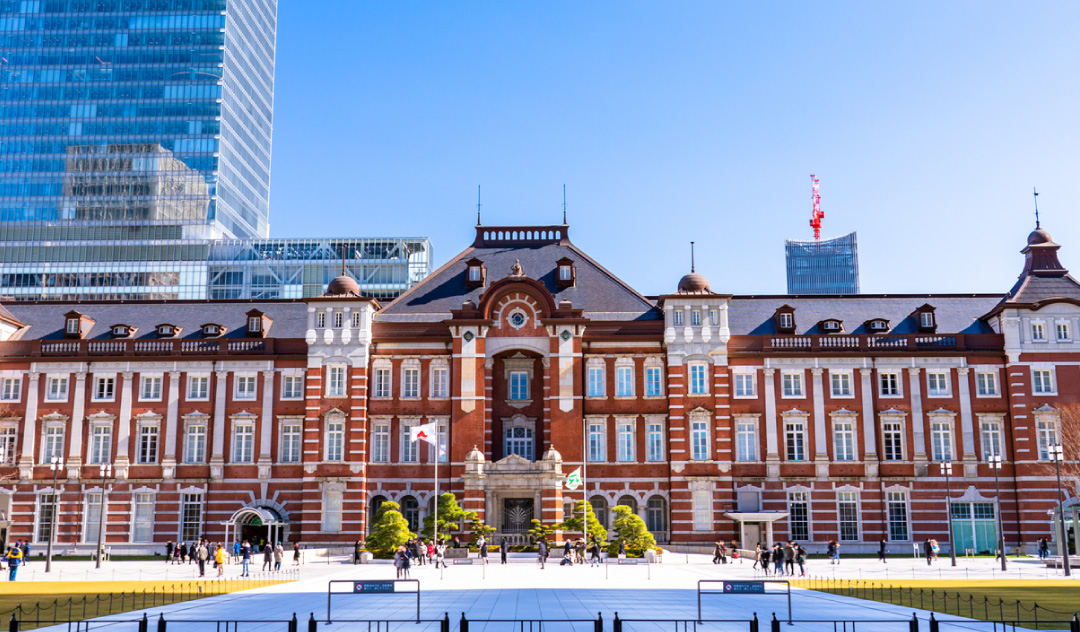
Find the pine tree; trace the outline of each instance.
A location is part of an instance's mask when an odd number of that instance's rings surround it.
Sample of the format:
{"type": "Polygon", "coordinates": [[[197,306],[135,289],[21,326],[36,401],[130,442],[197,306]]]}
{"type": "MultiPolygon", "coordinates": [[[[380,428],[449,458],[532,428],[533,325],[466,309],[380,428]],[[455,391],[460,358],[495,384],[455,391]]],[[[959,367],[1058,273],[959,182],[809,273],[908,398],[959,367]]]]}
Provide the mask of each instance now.
{"type": "Polygon", "coordinates": [[[561,530],[577,533],[583,533],[583,526],[587,524],[587,533],[590,541],[595,538],[602,546],[606,544],[608,533],[595,516],[591,503],[587,503],[583,500],[579,500],[575,504],[572,517],[556,527],[561,530]],[[583,509],[586,513],[583,522],[582,513],[583,509]]]}
{"type": "Polygon", "coordinates": [[[615,515],[613,521],[613,528],[618,534],[611,542],[608,548],[608,553],[613,556],[618,554],[620,542],[625,542],[626,553],[628,557],[642,557],[645,551],[656,546],[655,538],[648,530],[644,521],[638,516],[632,512],[630,508],[622,505],[616,505],[613,510],[615,515]]]}
{"type": "MultiPolygon", "coordinates": [[[[440,539],[446,540],[451,532],[460,530],[465,521],[473,521],[476,517],[476,512],[465,512],[456,501],[456,496],[452,493],[444,493],[439,496],[438,507],[438,532],[440,539]]],[[[433,526],[434,516],[430,514],[424,518],[421,534],[424,539],[431,539],[434,535],[433,526]]]]}
{"type": "Polygon", "coordinates": [[[538,519],[531,519],[531,527],[526,533],[531,537],[533,542],[537,543],[541,540],[546,540],[550,545],[553,541],[553,528],[545,525],[538,519]]]}
{"type": "Polygon", "coordinates": [[[365,543],[367,550],[371,551],[374,557],[383,559],[392,558],[396,549],[416,535],[408,530],[408,522],[400,512],[400,507],[397,502],[387,501],[382,504],[373,521],[370,534],[365,543]]]}
{"type": "MultiPolygon", "coordinates": [[[[475,512],[473,512],[473,520],[470,526],[471,535],[470,546],[478,546],[478,541],[481,536],[488,540],[488,536],[496,531],[495,527],[488,526],[484,522],[477,519],[475,512]]],[[[492,542],[488,544],[491,546],[492,542]]]]}

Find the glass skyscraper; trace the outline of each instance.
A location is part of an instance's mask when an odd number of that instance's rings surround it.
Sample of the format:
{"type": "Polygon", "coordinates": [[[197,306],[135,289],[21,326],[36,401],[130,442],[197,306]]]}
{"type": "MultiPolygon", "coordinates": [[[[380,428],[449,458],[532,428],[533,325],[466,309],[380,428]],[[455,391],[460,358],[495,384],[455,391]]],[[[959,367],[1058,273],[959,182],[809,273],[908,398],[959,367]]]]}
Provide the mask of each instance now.
{"type": "Polygon", "coordinates": [[[859,294],[858,262],[856,232],[847,235],[829,240],[786,240],[785,246],[788,294],[859,294]]]}
{"type": "Polygon", "coordinates": [[[41,222],[99,226],[115,222],[121,225],[166,223],[185,226],[187,237],[267,238],[277,0],[0,0],[0,222],[41,222]]]}

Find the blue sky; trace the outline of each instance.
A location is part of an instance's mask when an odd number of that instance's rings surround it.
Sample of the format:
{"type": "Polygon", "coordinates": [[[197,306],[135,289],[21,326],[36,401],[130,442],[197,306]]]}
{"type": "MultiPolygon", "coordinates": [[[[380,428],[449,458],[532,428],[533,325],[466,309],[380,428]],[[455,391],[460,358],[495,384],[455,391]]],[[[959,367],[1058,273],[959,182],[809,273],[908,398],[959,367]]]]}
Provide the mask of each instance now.
{"type": "Polygon", "coordinates": [[[858,231],[863,292],[1004,292],[1023,265],[1019,251],[1033,225],[1031,186],[1038,186],[1043,225],[1063,247],[1062,262],[1080,272],[1080,2],[1068,2],[525,2],[385,2],[326,0],[316,3],[285,1],[279,7],[271,213],[272,236],[429,236],[440,264],[472,242],[477,188],[481,184],[485,225],[561,223],[562,185],[566,184],[572,241],[646,295],[672,291],[689,266],[688,241],[697,241],[697,266],[718,293],[761,294],[785,292],[783,239],[810,238],[810,172],[820,176],[825,237],[858,231]]]}

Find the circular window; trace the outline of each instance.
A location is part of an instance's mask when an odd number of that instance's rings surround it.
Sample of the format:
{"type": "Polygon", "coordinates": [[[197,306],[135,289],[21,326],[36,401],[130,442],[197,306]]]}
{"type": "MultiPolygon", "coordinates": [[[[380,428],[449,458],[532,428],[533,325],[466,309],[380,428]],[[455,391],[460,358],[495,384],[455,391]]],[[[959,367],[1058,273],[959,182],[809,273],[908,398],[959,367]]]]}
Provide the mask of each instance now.
{"type": "Polygon", "coordinates": [[[508,322],[515,328],[520,328],[525,325],[527,318],[524,312],[519,310],[516,310],[510,314],[508,318],[508,322]]]}

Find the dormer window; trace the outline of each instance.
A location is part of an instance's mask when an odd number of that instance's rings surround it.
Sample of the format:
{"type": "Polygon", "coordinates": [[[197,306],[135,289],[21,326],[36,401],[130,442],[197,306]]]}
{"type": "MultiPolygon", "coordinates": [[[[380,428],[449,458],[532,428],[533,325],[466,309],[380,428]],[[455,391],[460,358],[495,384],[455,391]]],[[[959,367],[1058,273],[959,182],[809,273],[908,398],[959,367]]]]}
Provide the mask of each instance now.
{"type": "Polygon", "coordinates": [[[224,329],[218,324],[211,323],[202,325],[201,330],[201,335],[206,338],[219,337],[224,329]]]}
{"type": "Polygon", "coordinates": [[[794,308],[788,305],[783,305],[775,312],[775,327],[779,333],[795,333],[796,326],[794,316],[794,308]]]}
{"type": "Polygon", "coordinates": [[[162,338],[169,338],[177,335],[179,328],[170,324],[160,324],[155,327],[157,337],[162,338]]]}
{"type": "Polygon", "coordinates": [[[572,287],[576,284],[576,271],[574,261],[568,258],[563,258],[557,261],[557,286],[561,288],[572,287]]]}
{"type": "Polygon", "coordinates": [[[819,324],[822,330],[828,333],[834,333],[842,331],[842,321],[835,319],[826,319],[819,324]]]}
{"type": "Polygon", "coordinates": [[[76,311],[72,311],[65,314],[64,332],[64,336],[68,338],[83,338],[95,321],[92,319],[76,311]]]}
{"type": "Polygon", "coordinates": [[[246,313],[247,320],[246,335],[252,337],[264,337],[269,328],[271,321],[263,312],[254,309],[246,313]]]}
{"type": "Polygon", "coordinates": [[[483,262],[477,258],[473,258],[466,262],[466,287],[470,289],[478,288],[484,286],[486,281],[486,268],[483,262]]]}
{"type": "Polygon", "coordinates": [[[133,332],[133,328],[127,325],[121,324],[111,326],[110,331],[112,338],[127,338],[132,336],[133,332]]]}
{"type": "Polygon", "coordinates": [[[867,322],[867,326],[870,331],[877,332],[882,332],[888,330],[888,321],[883,319],[873,319],[867,322]]]}
{"type": "Polygon", "coordinates": [[[935,308],[929,304],[925,304],[917,309],[915,315],[917,320],[918,330],[923,333],[936,331],[937,326],[935,312],[935,308]]]}

